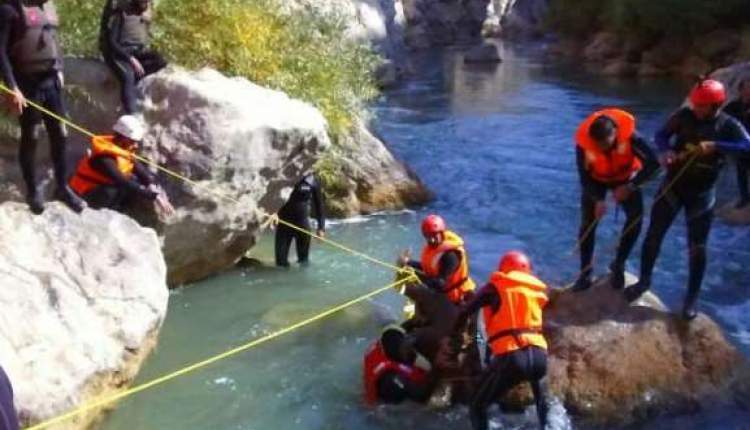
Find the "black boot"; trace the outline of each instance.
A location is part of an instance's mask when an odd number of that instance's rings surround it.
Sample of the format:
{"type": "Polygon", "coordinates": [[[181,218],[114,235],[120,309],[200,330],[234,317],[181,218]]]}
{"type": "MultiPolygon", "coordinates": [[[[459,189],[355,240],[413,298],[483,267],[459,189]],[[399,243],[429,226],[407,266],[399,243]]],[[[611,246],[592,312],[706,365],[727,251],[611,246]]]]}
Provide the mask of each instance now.
{"type": "Polygon", "coordinates": [[[62,186],[59,186],[56,193],[56,198],[64,203],[72,210],[77,213],[81,213],[83,209],[87,207],[86,203],[78,196],[66,185],[62,186]]]}
{"type": "Polygon", "coordinates": [[[44,200],[39,193],[35,187],[32,188],[34,189],[30,189],[26,197],[26,201],[32,213],[39,215],[43,213],[44,209],[44,200]]]}
{"type": "Polygon", "coordinates": [[[686,321],[691,321],[695,319],[698,315],[697,308],[697,294],[688,293],[685,299],[682,312],[682,318],[686,321]]]}
{"type": "Polygon", "coordinates": [[[620,265],[616,263],[610,265],[611,276],[610,274],[610,284],[612,288],[618,290],[622,290],[625,286],[625,271],[624,266],[620,265]]]}
{"type": "Polygon", "coordinates": [[[582,276],[578,278],[578,279],[572,287],[571,290],[574,292],[580,292],[585,291],[591,288],[592,284],[591,278],[588,276],[582,276]]]}
{"type": "Polygon", "coordinates": [[[650,289],[650,281],[646,280],[641,280],[637,283],[629,287],[624,290],[624,294],[627,301],[631,303],[637,300],[646,292],[650,289]]]}

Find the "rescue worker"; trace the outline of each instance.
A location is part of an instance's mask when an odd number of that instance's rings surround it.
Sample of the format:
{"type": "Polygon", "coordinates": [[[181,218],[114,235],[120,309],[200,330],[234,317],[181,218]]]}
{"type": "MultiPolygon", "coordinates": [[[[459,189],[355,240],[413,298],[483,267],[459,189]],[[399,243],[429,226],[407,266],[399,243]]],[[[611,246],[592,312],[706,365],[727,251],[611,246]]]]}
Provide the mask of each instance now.
{"type": "Polygon", "coordinates": [[[62,75],[63,58],[57,35],[59,22],[54,3],[46,0],[13,0],[0,3],[0,68],[5,85],[14,92],[9,98],[11,109],[19,118],[21,133],[19,152],[19,161],[26,188],[26,200],[33,214],[41,214],[44,209],[44,200],[38,188],[36,176],[35,154],[38,141],[39,125],[44,122],[49,140],[56,187],[56,197],[77,212],[81,212],[86,204],[72,192],[67,184],[66,153],[66,132],[61,122],[28,105],[26,100],[38,104],[60,116],[66,116],[62,91],[63,86],[62,75]]]}
{"type": "MultiPolygon", "coordinates": [[[[312,230],[310,223],[311,211],[317,222],[317,236],[325,237],[325,219],[322,194],[319,183],[311,173],[305,175],[294,187],[287,201],[278,213],[279,219],[308,231],[312,230]]],[[[309,252],[311,241],[311,236],[282,223],[279,223],[276,230],[275,239],[275,257],[277,266],[284,267],[289,267],[288,256],[292,241],[295,240],[298,262],[302,264],[307,264],[309,259],[309,252]]]]}
{"type": "Polygon", "coordinates": [[[652,178],[659,168],[658,159],[647,143],[636,131],[636,120],[630,113],[619,109],[605,109],[592,114],[580,125],[575,135],[578,172],[582,188],[581,203],[581,224],[579,234],[581,272],[574,286],[574,291],[581,291],[590,288],[592,284],[593,260],[597,225],[607,210],[606,194],[611,191],[617,204],[622,205],[626,215],[626,219],[620,239],[616,257],[610,266],[612,287],[619,289],[624,288],[625,278],[625,265],[629,255],[636,242],[641,230],[643,214],[643,196],[640,188],[647,181],[652,178]]]}
{"type": "Polygon", "coordinates": [[[487,408],[493,403],[500,400],[512,388],[522,382],[529,382],[534,395],[540,427],[544,430],[547,420],[548,408],[545,391],[541,382],[547,371],[547,343],[542,332],[543,310],[548,301],[546,285],[533,275],[529,258],[521,252],[510,251],[501,258],[498,271],[492,274],[489,283],[482,288],[470,302],[463,306],[457,325],[457,331],[465,324],[467,319],[481,310],[492,359],[482,375],[469,407],[472,426],[475,430],[484,430],[488,428],[487,408]]]}
{"type": "Polygon", "coordinates": [[[7,375],[2,367],[0,365],[0,430],[17,430],[20,428],[18,420],[17,412],[14,405],[14,397],[12,385],[7,375]]]}
{"type": "Polygon", "coordinates": [[[425,402],[429,399],[435,384],[431,372],[431,365],[426,359],[415,351],[406,340],[406,334],[402,327],[396,326],[390,326],[383,331],[380,339],[375,342],[367,349],[364,360],[364,382],[366,403],[371,406],[379,402],[397,404],[407,400],[418,402],[425,402]]]}
{"type": "Polygon", "coordinates": [[[79,163],[75,174],[70,181],[71,188],[86,200],[93,209],[108,208],[124,212],[133,202],[133,198],[137,197],[154,203],[155,209],[162,219],[173,215],[174,209],[162,189],[156,185],[154,177],[143,164],[135,159],[135,152],[145,133],[145,126],[141,120],[130,115],[123,115],[112,127],[114,135],[92,137],[91,149],[79,163]]]}
{"type": "MultiPolygon", "coordinates": [[[[734,117],[744,126],[747,131],[750,131],[750,76],[741,81],[739,88],[739,97],[724,107],[724,112],[734,117]]],[[[737,178],[739,193],[739,199],[736,205],[737,210],[743,208],[750,204],[750,186],[748,172],[750,169],[750,156],[738,156],[736,161],[737,163],[737,178]]]]}
{"type": "Polygon", "coordinates": [[[655,141],[661,153],[661,163],[668,171],[651,212],[651,222],[643,245],[639,283],[624,290],[627,300],[634,301],[650,288],[653,270],[665,235],[680,211],[684,209],[686,214],[689,255],[689,281],[682,312],[683,319],[692,320],[697,316],[696,306],[706,266],[706,246],[714,216],[715,198],[715,186],[727,154],[750,152],[750,137],[739,122],[719,109],[726,99],[726,92],[723,84],[714,80],[701,80],[690,92],[690,106],[678,110],[657,133],[655,141]]]}
{"type": "Polygon", "coordinates": [[[408,265],[418,270],[420,278],[424,284],[437,291],[445,293],[453,304],[460,304],[465,301],[475,288],[474,280],[470,279],[468,258],[463,239],[455,233],[447,229],[445,221],[439,215],[429,215],[422,221],[421,230],[426,242],[419,262],[410,260],[410,251],[403,252],[400,258],[400,264],[404,266],[408,265]]]}
{"type": "Polygon", "coordinates": [[[145,77],[155,73],[166,67],[167,63],[161,55],[150,47],[151,4],[150,0],[107,0],[102,16],[100,34],[100,48],[106,62],[121,84],[121,99],[124,113],[133,114],[137,112],[138,106],[137,83],[145,77]]]}

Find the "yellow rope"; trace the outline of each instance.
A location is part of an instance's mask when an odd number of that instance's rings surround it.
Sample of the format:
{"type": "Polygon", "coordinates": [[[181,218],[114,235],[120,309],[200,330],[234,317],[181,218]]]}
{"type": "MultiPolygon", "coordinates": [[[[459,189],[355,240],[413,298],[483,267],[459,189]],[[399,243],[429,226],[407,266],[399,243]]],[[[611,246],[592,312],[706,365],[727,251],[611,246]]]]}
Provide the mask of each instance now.
{"type": "MultiPolygon", "coordinates": [[[[375,258],[342,244],[320,236],[303,228],[283,220],[279,219],[277,215],[261,213],[261,215],[309,236],[338,249],[397,272],[411,271],[383,261],[375,258]]],[[[205,190],[218,197],[236,204],[242,204],[238,199],[200,183],[140,155],[134,154],[134,158],[156,169],[197,188],[205,190]]],[[[27,104],[52,118],[61,122],[73,129],[93,139],[98,138],[95,134],[85,128],[78,125],[66,118],[53,112],[34,102],[27,100],[27,104]]],[[[0,82],[0,90],[1,90],[11,95],[15,92],[0,82]]]]}
{"type": "Polygon", "coordinates": [[[41,430],[76,417],[84,413],[100,408],[141,392],[170,381],[176,378],[199,370],[217,362],[224,360],[291,332],[326,318],[347,308],[397,287],[415,279],[412,277],[408,277],[341,304],[307,319],[303,320],[267,335],[253,340],[245,344],[191,365],[187,366],[168,374],[118,393],[95,400],[83,406],[51,419],[27,428],[26,430],[41,430]]]}

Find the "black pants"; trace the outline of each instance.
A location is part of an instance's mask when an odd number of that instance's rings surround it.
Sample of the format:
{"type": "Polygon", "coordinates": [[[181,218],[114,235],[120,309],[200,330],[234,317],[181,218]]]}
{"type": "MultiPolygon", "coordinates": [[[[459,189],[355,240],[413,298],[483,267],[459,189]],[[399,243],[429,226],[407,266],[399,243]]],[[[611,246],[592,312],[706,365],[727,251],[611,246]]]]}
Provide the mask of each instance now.
{"type": "MultiPolygon", "coordinates": [[[[308,261],[311,238],[309,235],[289,227],[283,224],[279,224],[276,229],[275,242],[275,257],[277,266],[285,267],[289,266],[288,257],[292,240],[295,240],[298,261],[303,264],[308,261]]],[[[309,231],[311,227],[308,221],[292,220],[287,221],[309,231]]]]}
{"type": "MultiPolygon", "coordinates": [[[[19,150],[19,160],[28,195],[33,195],[37,194],[35,156],[38,143],[38,136],[39,126],[43,121],[49,137],[50,152],[54,170],[56,184],[58,189],[67,186],[66,151],[66,137],[64,127],[59,121],[48,116],[31,106],[26,106],[19,120],[21,128],[21,142],[19,150]]],[[[62,91],[62,84],[56,72],[39,76],[19,78],[18,84],[26,99],[39,105],[62,117],[66,115],[62,91]]]]}
{"type": "Polygon", "coordinates": [[[742,202],[746,202],[750,201],[750,187],[748,173],[750,169],[750,157],[740,157],[737,161],[737,178],[739,191],[740,195],[740,199],[742,202]]]}
{"type": "MultiPolygon", "coordinates": [[[[640,190],[636,190],[621,204],[627,217],[621,234],[613,269],[622,270],[641,232],[643,220],[643,197],[640,190]]],[[[593,259],[598,221],[595,217],[596,198],[584,192],[581,199],[581,224],[579,232],[581,272],[581,278],[590,278],[593,271],[593,259]]],[[[603,200],[606,196],[606,191],[600,196],[603,200]]]]}
{"type": "Polygon", "coordinates": [[[540,428],[544,429],[547,421],[548,408],[545,391],[541,383],[547,372],[547,352],[543,349],[533,346],[499,356],[494,356],[489,366],[482,375],[480,384],[471,401],[470,408],[470,418],[474,430],[488,430],[488,420],[487,409],[493,403],[501,400],[508,391],[520,383],[529,381],[533,392],[540,424],[540,428]]]}
{"type": "Polygon", "coordinates": [[[19,430],[19,424],[13,398],[13,389],[11,383],[4,370],[0,366],[0,430],[19,430]]]}
{"type": "Polygon", "coordinates": [[[82,196],[89,206],[94,209],[110,209],[123,212],[129,206],[133,198],[133,193],[124,188],[111,185],[103,185],[95,188],[82,196]]]}
{"type": "MultiPolygon", "coordinates": [[[[698,193],[688,190],[669,190],[661,199],[655,202],[652,210],[650,225],[643,246],[641,265],[641,283],[650,284],[655,263],[660,251],[660,247],[667,232],[681,209],[685,208],[688,233],[689,259],[689,271],[688,294],[686,298],[686,304],[694,303],[698,296],[701,286],[706,266],[706,246],[714,215],[715,193],[713,189],[698,193]]],[[[660,189],[659,196],[664,192],[660,189]]]]}
{"type": "Polygon", "coordinates": [[[124,112],[128,114],[132,114],[137,112],[138,101],[137,84],[141,79],[147,76],[155,73],[166,67],[167,63],[165,59],[156,51],[145,49],[135,50],[130,54],[140,62],[144,69],[145,75],[141,78],[137,77],[134,68],[128,61],[116,59],[110,55],[105,54],[105,61],[118,79],[121,85],[121,100],[124,112]]]}

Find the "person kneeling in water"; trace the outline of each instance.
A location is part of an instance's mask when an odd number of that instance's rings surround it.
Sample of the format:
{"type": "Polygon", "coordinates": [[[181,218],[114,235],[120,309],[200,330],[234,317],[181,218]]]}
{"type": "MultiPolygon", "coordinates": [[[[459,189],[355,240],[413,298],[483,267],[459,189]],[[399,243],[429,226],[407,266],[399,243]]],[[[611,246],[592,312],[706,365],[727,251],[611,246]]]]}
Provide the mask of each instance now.
{"type": "Polygon", "coordinates": [[[519,383],[527,381],[531,384],[536,404],[540,427],[544,430],[547,420],[548,405],[541,381],[547,373],[547,343],[542,331],[542,312],[548,301],[546,285],[532,274],[530,260],[525,254],[512,250],[501,259],[498,272],[493,273],[489,283],[482,288],[472,300],[463,307],[455,329],[460,331],[469,316],[484,308],[483,316],[492,358],[488,368],[484,371],[470,404],[470,417],[474,430],[486,430],[488,426],[487,408],[494,402],[498,401],[511,389],[519,383]]]}
{"type": "Polygon", "coordinates": [[[168,217],[174,215],[174,209],[164,191],[155,183],[152,175],[143,164],[136,160],[135,152],[145,134],[145,126],[142,121],[132,115],[124,115],[117,120],[113,127],[114,134],[109,136],[95,136],[92,140],[92,148],[79,163],[75,174],[70,181],[70,187],[94,209],[108,208],[120,211],[127,209],[135,196],[154,202],[155,208],[160,217],[168,217]]]}
{"type": "Polygon", "coordinates": [[[425,402],[429,399],[435,385],[431,364],[412,347],[403,328],[394,325],[386,328],[379,339],[368,348],[364,360],[364,375],[365,399],[368,405],[374,405],[380,402],[391,404],[399,404],[406,400],[418,402],[425,402]]]}

